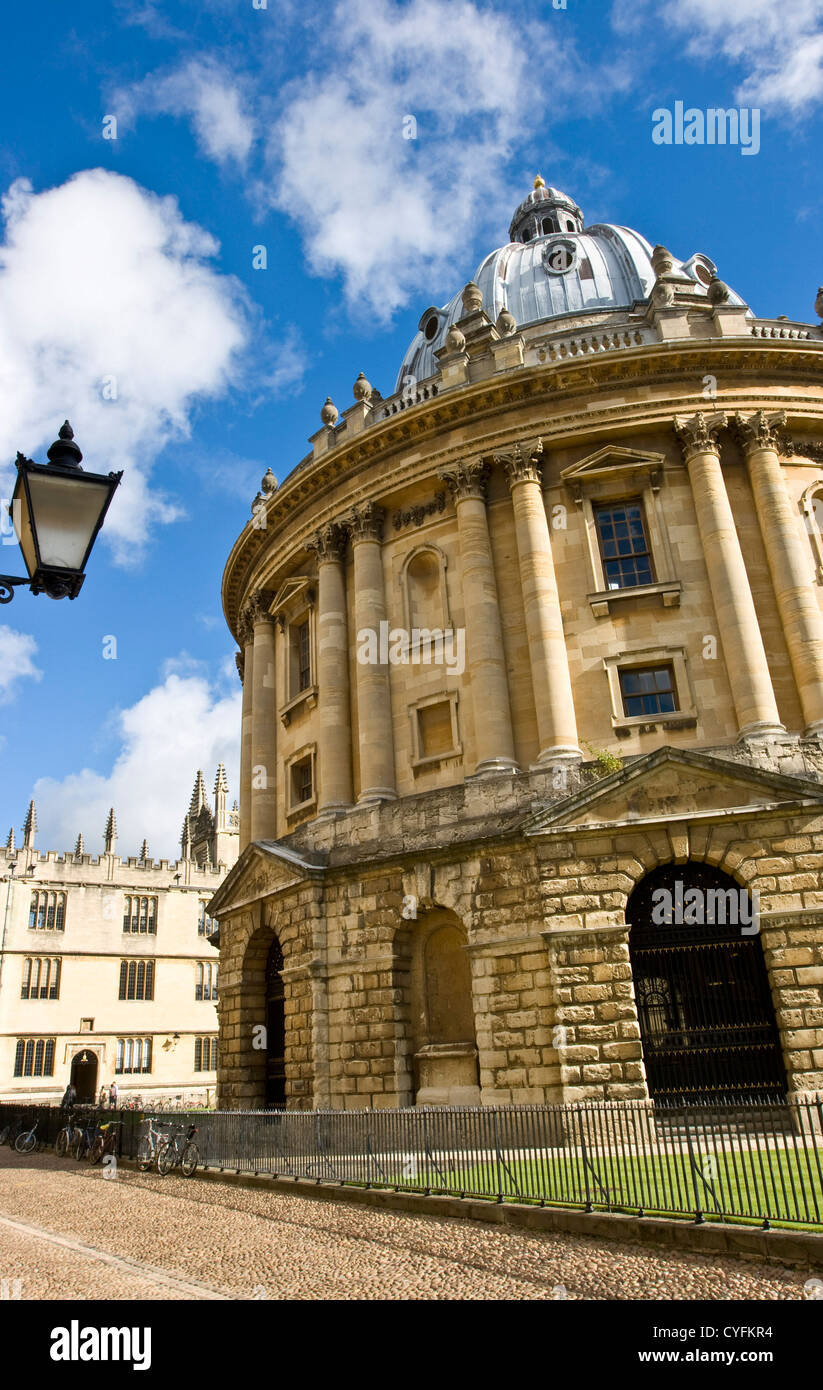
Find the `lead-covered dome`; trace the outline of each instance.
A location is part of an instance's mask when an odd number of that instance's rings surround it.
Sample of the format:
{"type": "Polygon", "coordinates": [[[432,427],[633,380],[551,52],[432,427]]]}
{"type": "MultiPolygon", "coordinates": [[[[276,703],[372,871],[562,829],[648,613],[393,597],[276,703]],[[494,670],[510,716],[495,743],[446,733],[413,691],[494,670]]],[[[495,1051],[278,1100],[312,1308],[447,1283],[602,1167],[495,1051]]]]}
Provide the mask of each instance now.
{"type": "MultiPolygon", "coordinates": [[[[538,178],[532,190],[516,209],[510,227],[510,241],[484,258],[473,277],[482,295],[482,307],[494,323],[504,308],[514,317],[518,329],[570,315],[591,314],[600,320],[604,312],[626,311],[648,299],[656,279],[651,243],[631,228],[610,224],[584,225],[583,213],[572,198],[538,178]]],[[[464,315],[461,290],[445,306],[428,308],[421,317],[417,333],[404,357],[395,389],[401,391],[411,378],[421,382],[437,372],[437,351],[443,346],[449,327],[464,315]]],[[[717,267],[708,257],[696,253],[683,263],[672,256],[672,273],[691,280],[696,292],[705,295],[717,267]]],[[[731,291],[728,302],[739,305],[744,302],[731,291]]]]}

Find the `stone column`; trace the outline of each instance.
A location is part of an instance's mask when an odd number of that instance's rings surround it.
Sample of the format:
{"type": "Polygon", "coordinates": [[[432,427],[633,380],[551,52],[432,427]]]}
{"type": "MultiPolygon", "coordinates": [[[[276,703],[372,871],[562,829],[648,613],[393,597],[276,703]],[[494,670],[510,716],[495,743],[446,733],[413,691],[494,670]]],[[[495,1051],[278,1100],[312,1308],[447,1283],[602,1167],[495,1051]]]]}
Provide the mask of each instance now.
{"type": "Polygon", "coordinates": [[[823,737],[823,617],[811,579],[809,559],[798,517],[787,490],[779,457],[776,427],[786,424],[785,412],[767,413],[760,410],[748,418],[737,413],[735,421],[744,451],[765,551],[805,722],[807,736],[823,737]]]}
{"type": "Polygon", "coordinates": [[[252,841],[276,837],[276,790],[277,784],[276,741],[275,622],[268,610],[273,594],[259,590],[252,594],[248,607],[253,630],[251,761],[250,834],[252,841]]]}
{"type": "Polygon", "coordinates": [[[349,658],[345,576],[343,560],[345,537],[339,526],[329,525],[317,532],[307,543],[307,547],[316,552],[318,567],[317,639],[318,727],[318,814],[330,814],[350,807],[353,801],[352,738],[349,679],[349,658]]]}
{"type": "Polygon", "coordinates": [[[700,413],[691,418],[676,417],[673,425],[681,441],[688,471],[723,653],[741,739],[786,732],[780,720],[744,560],[721,468],[716,433],[728,423],[723,412],[708,417],[700,413]]]}
{"type": "Polygon", "coordinates": [[[513,452],[495,460],[504,464],[512,496],[532,681],[537,719],[540,750],[538,760],[540,764],[581,759],[566,644],[552,552],[550,532],[543,496],[539,457],[542,452],[542,442],[527,458],[516,444],[513,452]]]}
{"type": "Polygon", "coordinates": [[[481,459],[459,464],[439,475],[449,486],[455,499],[465,612],[468,671],[474,717],[477,760],[476,773],[509,772],[519,769],[515,757],[508,683],[503,645],[502,628],[485,501],[485,467],[481,459]]]}
{"type": "Polygon", "coordinates": [[[253,627],[248,613],[245,607],[240,616],[238,633],[242,649],[236,656],[236,662],[243,689],[242,694],[240,782],[239,801],[239,851],[243,851],[251,839],[250,807],[251,803],[252,734],[253,712],[253,627]]]}
{"type": "MultiPolygon", "coordinates": [[[[362,663],[358,660],[356,668],[360,765],[360,790],[357,802],[392,800],[397,798],[389,666],[384,663],[362,663]]],[[[384,510],[369,501],[353,508],[347,519],[353,545],[355,637],[363,630],[372,630],[377,634],[376,643],[380,647],[381,624],[388,622],[381,545],[384,510]]]]}

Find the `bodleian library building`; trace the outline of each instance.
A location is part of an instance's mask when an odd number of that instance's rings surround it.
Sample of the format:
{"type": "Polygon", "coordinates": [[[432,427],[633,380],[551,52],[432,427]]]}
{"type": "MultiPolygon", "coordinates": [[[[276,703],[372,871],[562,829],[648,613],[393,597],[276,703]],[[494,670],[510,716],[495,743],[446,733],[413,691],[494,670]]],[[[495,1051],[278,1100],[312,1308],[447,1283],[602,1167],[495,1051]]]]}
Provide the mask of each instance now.
{"type": "Polygon", "coordinates": [[[36,804],[30,803],[20,837],[11,829],[0,861],[0,1100],[57,1104],[71,1082],[81,1103],[92,1101],[116,1084],[118,1103],[215,1105],[218,1043],[216,1004],[219,993],[216,927],[207,910],[210,899],[238,857],[238,813],[230,804],[225,768],[219,764],[211,802],[202,772],[198,772],[182,829],[179,860],[153,859],[146,839],[138,856],[118,855],[115,809],[106,820],[102,853],[89,853],[81,832],[72,851],[38,850],[36,804]]]}
{"type": "Polygon", "coordinates": [[[229,1109],[279,1104],[298,1109],[576,1102],[582,1099],[751,1100],[823,1091],[823,327],[758,316],[699,250],[682,260],[623,225],[587,225],[575,200],[537,178],[512,218],[508,239],[445,306],[426,308],[387,398],[359,374],[346,410],[327,400],[310,451],[279,484],[270,469],[225,568],[222,597],[243,686],[239,858],[207,908],[220,925],[218,1104],[229,1109]]]}

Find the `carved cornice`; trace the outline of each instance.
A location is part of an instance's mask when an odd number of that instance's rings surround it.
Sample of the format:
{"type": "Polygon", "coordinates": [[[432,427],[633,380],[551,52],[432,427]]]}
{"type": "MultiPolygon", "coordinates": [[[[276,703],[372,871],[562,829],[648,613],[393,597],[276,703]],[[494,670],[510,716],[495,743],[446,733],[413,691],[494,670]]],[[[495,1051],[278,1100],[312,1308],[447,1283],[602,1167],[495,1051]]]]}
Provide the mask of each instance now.
{"type": "Polygon", "coordinates": [[[385,509],[370,501],[366,501],[353,507],[346,515],[345,522],[350,531],[353,543],[365,540],[381,541],[385,516],[385,509]]]}
{"type": "Polygon", "coordinates": [[[483,459],[457,462],[449,469],[438,472],[438,478],[447,484],[456,502],[472,498],[485,500],[485,486],[488,469],[483,459]]]}
{"type": "Polygon", "coordinates": [[[747,453],[762,449],[769,449],[779,453],[781,439],[777,432],[778,428],[786,425],[786,411],[768,412],[760,410],[747,417],[739,412],[734,416],[735,432],[747,453]]]}
{"type": "Polygon", "coordinates": [[[728,418],[725,412],[717,412],[711,415],[706,415],[701,411],[691,417],[676,416],[674,420],[674,428],[680,440],[686,462],[695,454],[708,453],[720,454],[716,438],[717,433],[728,424],[728,418]]]}
{"type": "Polygon", "coordinates": [[[543,444],[540,437],[534,445],[521,447],[520,443],[515,443],[510,451],[494,454],[494,462],[504,466],[510,490],[518,483],[528,481],[542,485],[542,464],[543,444]]]}
{"type": "Polygon", "coordinates": [[[341,562],[344,556],[346,544],[346,535],[344,527],[335,521],[323,526],[306,540],[306,549],[316,552],[318,563],[335,562],[341,562]]]}

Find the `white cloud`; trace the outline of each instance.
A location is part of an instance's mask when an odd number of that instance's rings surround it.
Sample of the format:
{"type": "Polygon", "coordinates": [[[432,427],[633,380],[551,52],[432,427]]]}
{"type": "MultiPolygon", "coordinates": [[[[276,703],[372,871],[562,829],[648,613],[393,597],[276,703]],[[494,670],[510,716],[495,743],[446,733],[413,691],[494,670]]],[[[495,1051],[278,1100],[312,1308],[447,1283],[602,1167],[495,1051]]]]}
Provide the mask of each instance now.
{"type": "Polygon", "coordinates": [[[174,70],[150,74],[139,83],[118,91],[112,98],[113,111],[126,129],[134,123],[139,115],[168,114],[189,119],[203,154],[220,164],[246,164],[255,136],[254,121],[248,112],[239,81],[224,67],[206,57],[192,59],[174,70]]]}
{"type": "Polygon", "coordinates": [[[41,679],[42,673],[35,665],[33,658],[37,650],[37,645],[33,637],[4,625],[0,625],[0,703],[5,703],[12,699],[16,693],[15,684],[23,678],[41,679]]]}
{"type": "MultiPolygon", "coordinates": [[[[296,80],[284,93],[283,112],[270,134],[266,151],[273,177],[260,186],[261,193],[300,225],[310,271],[321,276],[341,274],[348,302],[386,321],[421,281],[448,274],[454,254],[475,236],[484,201],[500,193],[500,170],[522,134],[525,112],[531,122],[544,102],[534,75],[534,48],[507,17],[463,0],[414,0],[402,7],[385,0],[364,6],[356,0],[344,0],[328,21],[324,38],[333,63],[318,55],[313,73],[296,80]],[[416,138],[403,138],[414,129],[404,118],[416,120],[416,138]]],[[[548,46],[556,63],[550,73],[555,92],[563,90],[569,67],[556,40],[544,32],[537,67],[548,46]]]]}
{"type": "MultiPolygon", "coordinates": [[[[130,708],[118,712],[115,718],[121,744],[110,773],[104,774],[85,768],[60,780],[41,777],[34,786],[39,828],[38,848],[71,849],[82,831],[88,851],[98,854],[109,809],[114,805],[118,829],[118,851],[123,857],[138,853],[144,836],[147,840],[153,857],[178,857],[182,819],[187,812],[197,769],[203,769],[210,795],[217,763],[223,761],[226,765],[231,801],[238,796],[241,693],[235,671],[233,685],[210,682],[193,663],[178,659],[166,665],[162,681],[130,708]]],[[[221,678],[230,675],[227,667],[221,671],[221,678]]]]}
{"type": "MultiPolygon", "coordinates": [[[[224,395],[236,381],[238,360],[251,335],[250,309],[241,284],[208,264],[220,248],[200,226],[184,221],[175,198],[159,198],[125,177],[99,169],[81,172],[64,184],[36,195],[27,180],[16,181],[3,201],[7,237],[0,254],[0,461],[11,460],[18,449],[34,457],[52,442],[65,415],[71,419],[89,470],[126,469],[102,533],[123,564],[136,560],[154,524],[175,520],[180,511],[162,492],[148,487],[153,458],[172,438],[186,438],[197,400],[224,395]]],[[[9,495],[9,472],[0,475],[0,492],[9,495]]]]}
{"type": "Polygon", "coordinates": [[[667,0],[662,7],[647,0],[619,0],[614,11],[617,28],[632,29],[649,20],[663,32],[667,26],[688,36],[687,54],[715,65],[719,54],[748,70],[746,76],[738,86],[734,97],[739,103],[796,115],[823,97],[823,0],[740,0],[667,0]]]}

